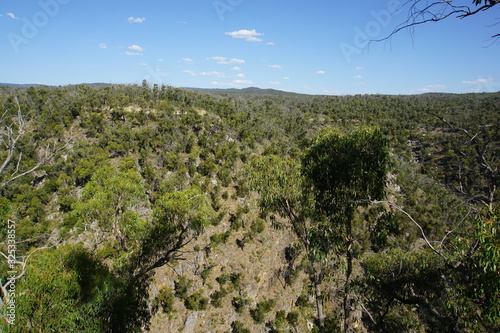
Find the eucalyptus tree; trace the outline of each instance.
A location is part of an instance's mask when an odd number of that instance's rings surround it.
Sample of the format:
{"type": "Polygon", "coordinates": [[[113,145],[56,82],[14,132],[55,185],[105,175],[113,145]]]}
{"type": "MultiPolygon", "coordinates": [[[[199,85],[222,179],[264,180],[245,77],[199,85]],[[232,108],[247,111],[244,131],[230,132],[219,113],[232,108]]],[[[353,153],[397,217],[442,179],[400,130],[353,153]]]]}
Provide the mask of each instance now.
{"type": "Polygon", "coordinates": [[[353,232],[355,212],[356,208],[362,205],[366,205],[372,200],[381,200],[385,195],[389,156],[388,142],[379,130],[370,128],[360,128],[346,134],[331,128],[327,128],[321,131],[303,157],[303,164],[302,171],[305,177],[307,186],[306,190],[311,192],[313,199],[315,210],[321,212],[326,218],[321,221],[320,233],[315,235],[312,240],[315,244],[314,248],[318,248],[325,252],[334,251],[345,256],[347,266],[345,275],[343,308],[344,314],[344,332],[350,332],[354,329],[350,326],[352,305],[351,290],[351,279],[353,268],[353,247],[354,239],[353,232]]]}
{"type": "Polygon", "coordinates": [[[308,259],[310,276],[314,289],[318,323],[322,332],[324,327],[324,317],[321,290],[321,284],[324,276],[323,265],[325,261],[318,248],[316,248],[317,244],[312,238],[320,232],[314,229],[319,225],[312,211],[313,204],[310,197],[304,191],[304,179],[302,174],[300,161],[289,157],[282,157],[273,155],[254,157],[246,169],[245,174],[249,187],[259,193],[258,204],[263,211],[274,212],[288,221],[288,225],[297,237],[308,259]]]}

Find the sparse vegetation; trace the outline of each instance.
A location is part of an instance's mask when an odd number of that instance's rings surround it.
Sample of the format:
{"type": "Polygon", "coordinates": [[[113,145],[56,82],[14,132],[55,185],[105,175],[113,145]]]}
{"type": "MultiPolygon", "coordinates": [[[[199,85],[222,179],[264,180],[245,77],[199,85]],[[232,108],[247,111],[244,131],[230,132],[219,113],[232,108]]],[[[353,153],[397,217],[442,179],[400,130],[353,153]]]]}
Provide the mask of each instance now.
{"type": "MultiPolygon", "coordinates": [[[[158,318],[168,318],[172,327],[181,328],[189,311],[205,311],[216,331],[250,332],[270,324],[276,331],[305,330],[308,322],[314,322],[318,331],[345,330],[352,308],[363,314],[360,323],[368,332],[413,331],[494,332],[500,329],[499,301],[498,160],[500,145],[500,93],[455,95],[439,94],[404,96],[211,95],[164,86],[153,87],[141,85],[0,88],[2,138],[19,129],[19,111],[26,116],[26,127],[13,149],[0,150],[0,182],[0,238],[2,252],[8,256],[9,226],[15,222],[18,324],[13,332],[25,332],[30,326],[43,331],[133,332],[147,327],[158,318]],[[317,305],[323,306],[323,324],[318,319],[317,305]],[[36,167],[18,178],[19,171],[36,167]],[[156,298],[148,294],[158,289],[156,298]]],[[[9,261],[0,261],[1,301],[8,302],[9,261]]],[[[10,331],[3,320],[0,329],[10,331]]]]}

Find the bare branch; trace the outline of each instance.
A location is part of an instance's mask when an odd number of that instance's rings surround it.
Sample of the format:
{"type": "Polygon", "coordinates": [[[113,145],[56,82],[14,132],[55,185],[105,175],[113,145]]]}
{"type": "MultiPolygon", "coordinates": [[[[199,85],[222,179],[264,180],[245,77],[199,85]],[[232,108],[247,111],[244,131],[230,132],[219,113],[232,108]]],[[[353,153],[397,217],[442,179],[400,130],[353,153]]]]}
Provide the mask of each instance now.
{"type": "MultiPolygon", "coordinates": [[[[397,12],[408,6],[408,11],[407,20],[393,30],[389,35],[383,38],[370,41],[375,42],[386,41],[396,34],[403,30],[407,30],[419,25],[431,22],[438,22],[447,19],[452,16],[456,18],[461,19],[472,16],[490,9],[500,3],[497,1],[485,1],[485,5],[480,5],[480,1],[475,3],[476,7],[472,8],[470,6],[458,5],[453,4],[453,1],[447,0],[435,1],[430,3],[426,0],[408,0],[395,11],[397,12]]],[[[500,34],[496,34],[490,38],[496,38],[500,37],[500,34]]]]}
{"type": "Polygon", "coordinates": [[[1,256],[8,260],[10,265],[17,265],[21,266],[21,272],[16,275],[12,275],[4,285],[0,278],[0,289],[3,295],[3,300],[1,297],[0,300],[2,301],[1,305],[5,303],[10,303],[9,292],[9,288],[11,284],[15,284],[17,280],[24,276],[26,273],[27,265],[28,261],[32,255],[38,251],[51,248],[54,246],[47,246],[45,247],[37,248],[26,256],[20,261],[15,258],[13,259],[5,254],[0,250],[0,256],[1,256]]]}

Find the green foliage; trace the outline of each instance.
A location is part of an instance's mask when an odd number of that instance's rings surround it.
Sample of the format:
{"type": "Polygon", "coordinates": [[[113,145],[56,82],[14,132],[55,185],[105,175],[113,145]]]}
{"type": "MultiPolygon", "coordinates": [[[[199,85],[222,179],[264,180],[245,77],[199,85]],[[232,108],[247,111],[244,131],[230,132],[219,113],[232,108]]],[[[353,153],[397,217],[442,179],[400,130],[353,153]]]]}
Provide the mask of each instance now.
{"type": "Polygon", "coordinates": [[[270,210],[275,211],[284,217],[288,217],[289,214],[287,210],[300,204],[302,197],[302,189],[300,167],[299,162],[293,159],[272,155],[258,157],[252,159],[244,174],[249,186],[260,194],[259,201],[259,206],[264,210],[270,210]]]}
{"type": "Polygon", "coordinates": [[[250,227],[252,234],[255,235],[262,233],[265,229],[265,224],[264,220],[261,219],[257,219],[253,221],[250,227]]]}
{"type": "Polygon", "coordinates": [[[111,245],[115,240],[118,247],[120,257],[127,257],[129,251],[138,250],[139,241],[145,236],[147,228],[146,221],[142,220],[139,215],[135,210],[141,199],[145,199],[145,185],[139,173],[132,169],[120,169],[110,166],[104,166],[96,171],[89,182],[84,187],[81,200],[73,205],[75,208],[71,214],[76,223],[81,227],[88,226],[94,222],[98,222],[99,227],[111,236],[107,240],[111,245]]]}
{"type": "Polygon", "coordinates": [[[177,191],[165,194],[159,197],[156,201],[153,208],[153,219],[152,226],[142,239],[141,249],[134,258],[134,267],[138,270],[138,274],[144,274],[155,268],[160,267],[167,263],[176,259],[179,251],[204,230],[204,228],[210,224],[214,217],[214,213],[209,199],[206,194],[201,193],[198,187],[192,186],[184,191],[177,191]]]}
{"type": "Polygon", "coordinates": [[[159,292],[156,298],[156,300],[161,307],[164,313],[171,313],[173,310],[174,305],[175,301],[174,292],[171,288],[163,287],[159,292]]]}
{"type": "Polygon", "coordinates": [[[11,211],[11,203],[7,198],[0,196],[0,239],[4,240],[7,235],[7,230],[8,230],[7,226],[7,222],[10,217],[11,211]]]}
{"type": "Polygon", "coordinates": [[[251,331],[243,326],[245,325],[239,321],[236,321],[231,324],[232,333],[250,333],[251,331]]]}
{"type": "MultiPolygon", "coordinates": [[[[86,228],[90,244],[100,243],[91,253],[75,255],[66,261],[63,249],[38,251],[28,260],[28,273],[17,285],[30,292],[22,294],[21,308],[36,319],[44,331],[110,331],[121,332],[147,330],[150,310],[147,297],[153,269],[182,258],[183,249],[211,224],[217,225],[228,213],[232,231],[245,229],[236,239],[241,248],[259,232],[266,232],[264,219],[278,230],[288,227],[298,238],[297,254],[287,264],[285,280],[290,284],[299,270],[309,274],[310,281],[297,302],[308,313],[315,278],[340,273],[335,256],[350,250],[364,269],[356,283],[357,295],[376,320],[363,317],[363,324],[373,331],[399,332],[450,329],[460,331],[499,332],[498,213],[472,216],[478,202],[486,203],[498,177],[496,165],[499,144],[498,117],[500,94],[427,94],[416,96],[275,96],[203,94],[170,87],[132,85],[0,88],[0,103],[11,120],[17,113],[16,97],[31,120],[12,161],[19,159],[19,170],[26,170],[38,163],[40,147],[72,139],[69,148],[38,170],[0,189],[0,240],[5,240],[5,219],[15,219],[19,255],[24,255],[31,248],[46,246],[59,228],[63,240],[81,237],[75,233],[86,228]],[[386,207],[363,207],[366,200],[380,200],[387,170],[377,169],[385,160],[384,140],[390,140],[394,164],[387,194],[416,219],[432,242],[448,258],[447,262],[421,248],[420,231],[403,216],[388,213],[386,207]],[[262,219],[255,219],[253,197],[247,190],[257,190],[262,219]],[[493,168],[491,173],[478,160],[477,147],[493,168]],[[458,128],[447,127],[433,114],[440,115],[458,128]],[[96,258],[105,258],[112,275],[96,258]],[[321,128],[338,125],[342,131],[321,128]],[[473,136],[468,137],[458,127],[466,129],[473,136]],[[221,187],[211,190],[215,180],[221,187]]],[[[223,306],[225,297],[240,286],[241,277],[225,270],[218,290],[209,296],[214,307],[223,306]]],[[[203,297],[186,289],[181,299],[194,308],[204,305],[203,297]]],[[[339,330],[339,316],[326,316],[324,332],[339,330]]],[[[232,304],[241,312],[249,305],[246,296],[235,297],[232,304]]],[[[211,240],[213,245],[225,243],[230,234],[217,231],[211,240]]],[[[172,291],[158,294],[167,309],[171,309],[172,291]]],[[[3,179],[15,172],[16,163],[12,163],[2,174],[3,179]]],[[[9,267],[3,260],[0,264],[3,280],[9,267]]],[[[249,331],[235,321],[232,331],[249,331]]],[[[286,329],[282,311],[276,319],[286,329]]],[[[327,310],[336,307],[325,297],[327,310]]],[[[338,278],[331,287],[338,288],[338,278]]]]}
{"type": "Polygon", "coordinates": [[[251,300],[245,297],[247,296],[244,295],[240,295],[236,297],[233,297],[232,302],[233,307],[234,307],[236,312],[240,314],[247,308],[250,303],[251,305],[251,300]]]}
{"type": "Polygon", "coordinates": [[[222,303],[223,298],[228,295],[228,290],[222,287],[220,287],[220,290],[215,291],[210,295],[211,301],[212,306],[213,306],[216,308],[221,308],[223,304],[222,303]]]}
{"type": "Polygon", "coordinates": [[[203,291],[199,291],[195,293],[186,298],[184,302],[185,306],[188,310],[192,310],[199,311],[206,310],[209,303],[209,302],[208,298],[203,297],[203,291]]]}
{"type": "Polygon", "coordinates": [[[221,244],[225,244],[231,233],[231,231],[229,230],[225,232],[220,234],[215,234],[210,236],[211,245],[214,247],[221,244]]]}
{"type": "Polygon", "coordinates": [[[436,254],[429,251],[421,251],[405,252],[399,249],[392,249],[383,254],[374,255],[365,259],[364,265],[365,273],[364,277],[365,295],[370,299],[369,306],[371,313],[377,317],[377,324],[383,332],[390,328],[401,332],[410,330],[415,328],[416,319],[414,315],[420,316],[418,322],[422,321],[434,329],[443,329],[452,323],[445,318],[437,317],[434,312],[443,307],[443,296],[447,286],[445,281],[441,276],[441,271],[445,269],[444,263],[436,254]],[[401,314],[412,315],[405,321],[401,314]],[[412,312],[413,307],[417,307],[417,312],[412,312]]]}
{"type": "Polygon", "coordinates": [[[288,321],[289,325],[293,327],[297,327],[299,323],[299,313],[296,311],[292,311],[287,314],[286,320],[288,321]]]}
{"type": "Polygon", "coordinates": [[[47,249],[33,254],[25,276],[16,282],[16,318],[15,325],[11,326],[2,320],[3,329],[9,332],[26,332],[29,327],[35,327],[41,331],[72,332],[104,332],[106,325],[105,319],[107,300],[110,290],[110,275],[106,268],[100,264],[86,251],[79,247],[74,248],[68,246],[57,249],[47,249]]]}
{"type": "Polygon", "coordinates": [[[189,289],[191,288],[192,284],[193,281],[188,279],[184,276],[181,276],[178,281],[174,281],[175,287],[175,296],[179,298],[180,299],[186,299],[188,294],[189,289]]]}
{"type": "Polygon", "coordinates": [[[275,299],[271,299],[266,301],[258,303],[256,307],[256,308],[250,310],[250,314],[255,323],[264,323],[265,317],[266,319],[266,314],[270,312],[275,305],[275,299]]]}
{"type": "Polygon", "coordinates": [[[344,134],[332,128],[328,128],[321,131],[305,154],[303,161],[303,172],[313,187],[316,205],[328,215],[334,214],[340,210],[344,211],[346,206],[359,205],[359,200],[381,200],[384,196],[387,177],[389,153],[387,140],[379,130],[368,128],[357,129],[348,134],[344,134]]]}

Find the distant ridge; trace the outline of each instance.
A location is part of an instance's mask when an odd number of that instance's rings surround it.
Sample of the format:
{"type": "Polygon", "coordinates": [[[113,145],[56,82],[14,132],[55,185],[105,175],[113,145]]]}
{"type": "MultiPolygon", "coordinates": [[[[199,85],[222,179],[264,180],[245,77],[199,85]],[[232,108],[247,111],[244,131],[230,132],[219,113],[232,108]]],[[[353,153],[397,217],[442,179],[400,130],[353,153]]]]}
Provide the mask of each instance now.
{"type": "MultiPolygon", "coordinates": [[[[35,87],[43,87],[60,86],[58,85],[36,84],[20,84],[4,83],[0,83],[0,87],[18,88],[35,87]]],[[[101,83],[97,82],[99,83],[88,83],[74,84],[70,84],[67,86],[78,85],[85,85],[90,86],[101,87],[113,85],[114,84],[105,83],[101,83]]]]}
{"type": "Polygon", "coordinates": [[[241,89],[231,88],[226,89],[218,88],[202,88],[182,87],[182,89],[204,93],[213,94],[231,94],[250,95],[273,96],[308,96],[310,95],[296,93],[273,89],[264,89],[256,87],[250,87],[241,89]]]}
{"type": "Polygon", "coordinates": [[[37,84],[20,84],[4,83],[0,83],[0,87],[18,88],[33,87],[45,86],[47,85],[37,84]]]}

